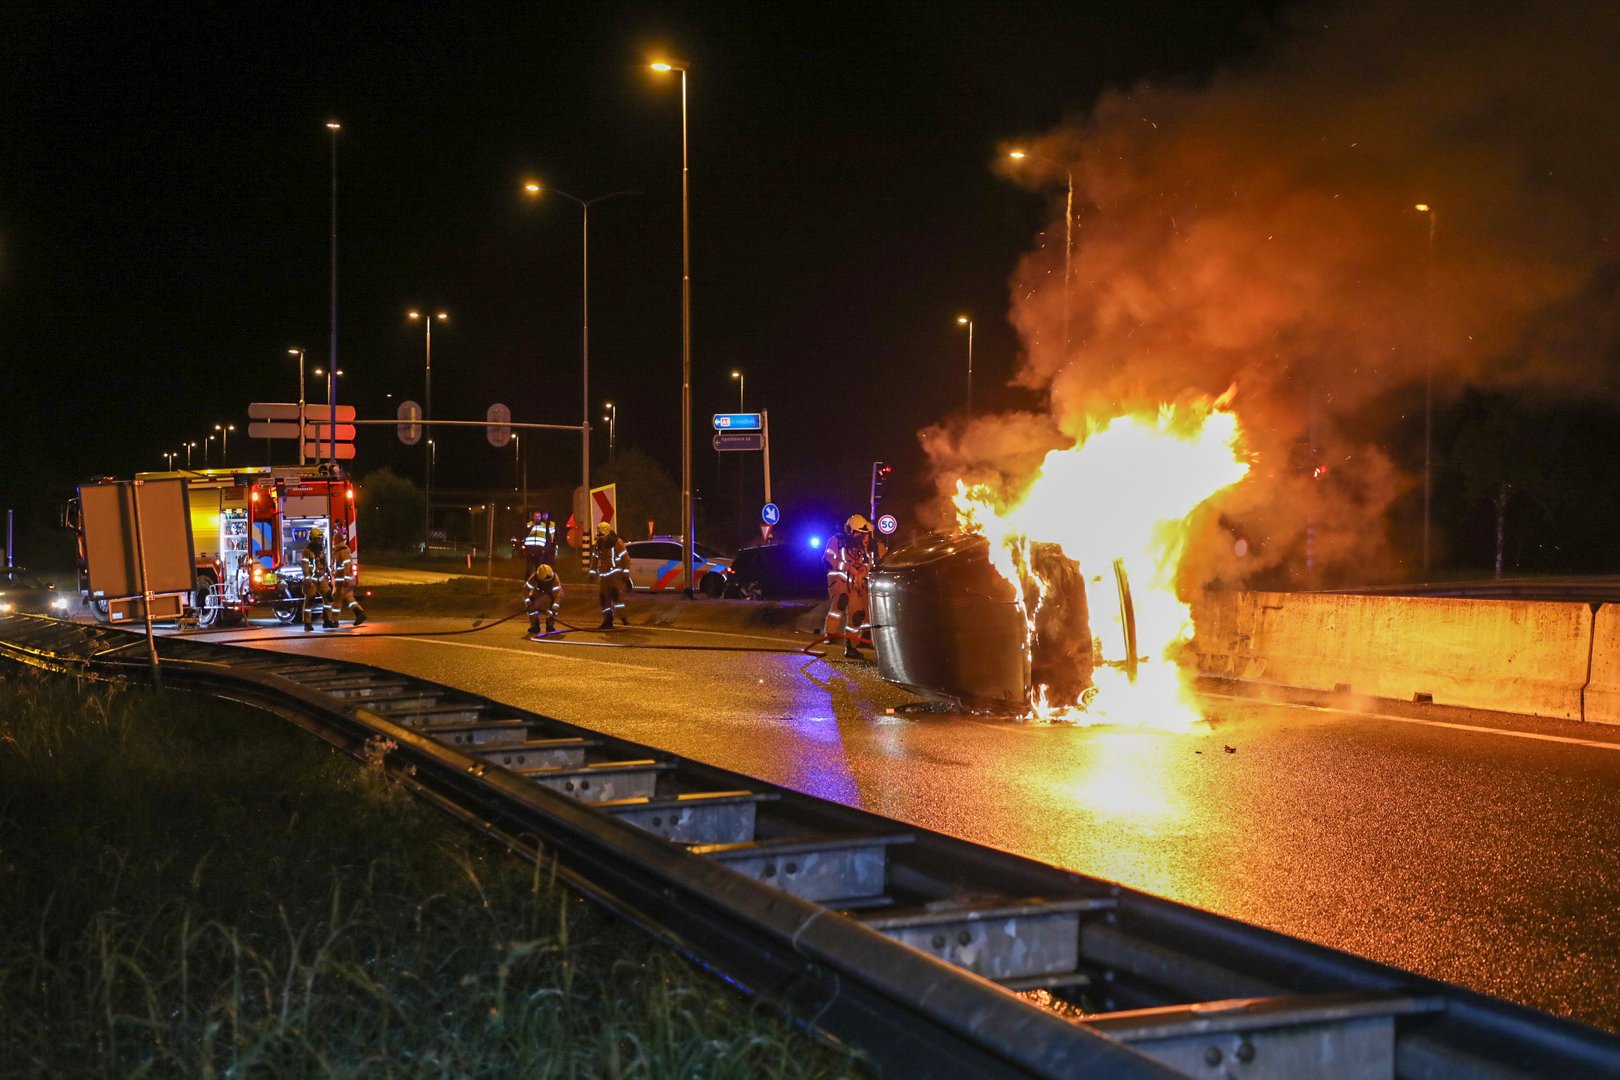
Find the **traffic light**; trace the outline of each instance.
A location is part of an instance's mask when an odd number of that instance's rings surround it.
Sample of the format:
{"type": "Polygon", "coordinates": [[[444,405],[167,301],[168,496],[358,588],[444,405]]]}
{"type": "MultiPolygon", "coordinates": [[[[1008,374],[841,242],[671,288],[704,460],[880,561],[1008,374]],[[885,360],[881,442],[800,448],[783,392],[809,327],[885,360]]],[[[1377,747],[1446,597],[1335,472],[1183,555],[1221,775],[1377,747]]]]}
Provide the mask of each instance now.
{"type": "Polygon", "coordinates": [[[873,462],[872,469],[870,495],[870,520],[876,521],[884,495],[884,489],[892,471],[892,467],[882,462],[873,462]]]}

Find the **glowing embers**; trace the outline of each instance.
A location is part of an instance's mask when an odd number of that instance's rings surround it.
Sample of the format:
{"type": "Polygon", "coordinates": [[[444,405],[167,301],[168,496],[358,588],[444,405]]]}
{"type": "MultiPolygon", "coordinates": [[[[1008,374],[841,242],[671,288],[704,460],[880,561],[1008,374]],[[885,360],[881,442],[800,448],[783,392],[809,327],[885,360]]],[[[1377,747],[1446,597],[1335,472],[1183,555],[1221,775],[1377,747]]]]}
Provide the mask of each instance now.
{"type": "Polygon", "coordinates": [[[1190,515],[1210,496],[1242,479],[1250,469],[1239,450],[1239,422],[1222,400],[1194,406],[1161,406],[1156,413],[1128,414],[1096,424],[1076,447],[1049,452],[1022,496],[1005,503],[988,486],[958,483],[955,504],[960,527],[988,538],[992,564],[1021,594],[1032,655],[1077,657],[1084,644],[1067,640],[1078,632],[1073,577],[1084,580],[1079,619],[1088,617],[1101,665],[1089,677],[1096,693],[1085,690],[1081,679],[1037,675],[1031,714],[1042,719],[1181,727],[1198,717],[1186,701],[1175,651],[1193,631],[1189,609],[1175,594],[1176,571],[1187,542],[1190,515]],[[1067,607],[1059,618],[1046,608],[1055,602],[1067,607]]]}

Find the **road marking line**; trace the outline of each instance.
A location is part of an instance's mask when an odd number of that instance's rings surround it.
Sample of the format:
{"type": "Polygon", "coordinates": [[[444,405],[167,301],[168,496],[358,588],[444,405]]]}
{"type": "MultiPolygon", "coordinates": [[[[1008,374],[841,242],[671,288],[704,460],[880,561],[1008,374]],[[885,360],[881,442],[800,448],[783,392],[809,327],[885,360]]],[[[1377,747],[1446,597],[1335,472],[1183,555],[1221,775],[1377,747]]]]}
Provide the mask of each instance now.
{"type": "Polygon", "coordinates": [[[407,640],[419,643],[499,652],[511,655],[540,658],[566,660],[571,662],[616,668],[630,668],[667,675],[674,675],[660,667],[600,660],[592,660],[549,651],[535,651],[465,642],[445,641],[408,635],[399,635],[399,640],[407,640]]]}
{"type": "Polygon", "coordinates": [[[1620,743],[1519,731],[1378,713],[1347,710],[1324,706],[1263,700],[1241,695],[1232,695],[1201,691],[1200,696],[1225,699],[1247,703],[1330,713],[1350,718],[1368,718],[1519,738],[1569,744],[1620,752],[1620,743]]]}

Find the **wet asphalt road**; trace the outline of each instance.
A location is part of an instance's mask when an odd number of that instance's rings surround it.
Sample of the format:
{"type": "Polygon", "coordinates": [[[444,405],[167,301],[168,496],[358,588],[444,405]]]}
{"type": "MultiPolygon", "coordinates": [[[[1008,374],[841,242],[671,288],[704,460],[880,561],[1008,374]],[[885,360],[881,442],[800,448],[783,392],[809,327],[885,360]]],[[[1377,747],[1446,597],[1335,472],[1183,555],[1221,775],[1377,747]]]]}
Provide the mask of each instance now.
{"type": "Polygon", "coordinates": [[[527,642],[518,620],[482,632],[438,638],[377,635],[467,624],[371,621],[362,629],[309,636],[278,630],[231,634],[234,641],[378,664],[967,839],[989,844],[1620,1032],[1620,728],[1386,706],[1383,713],[1355,713],[1210,694],[1202,698],[1205,722],[1187,731],[1077,726],[902,709],[917,699],[877,678],[872,664],[781,654],[616,647],[633,644],[784,647],[782,642],[706,632],[644,629],[573,635],[573,644],[527,642]]]}

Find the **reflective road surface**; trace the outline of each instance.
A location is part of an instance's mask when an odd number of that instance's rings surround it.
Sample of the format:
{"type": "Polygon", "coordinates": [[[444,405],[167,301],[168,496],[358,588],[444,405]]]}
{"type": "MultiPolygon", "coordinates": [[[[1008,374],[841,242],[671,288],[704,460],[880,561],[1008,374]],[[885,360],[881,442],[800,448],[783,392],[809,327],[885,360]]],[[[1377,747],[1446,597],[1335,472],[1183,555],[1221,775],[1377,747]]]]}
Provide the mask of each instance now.
{"type": "Polygon", "coordinates": [[[793,644],[729,634],[637,628],[537,643],[521,639],[519,620],[467,635],[392,636],[465,624],[373,620],[362,629],[310,635],[278,629],[239,631],[215,639],[382,665],[872,811],[1107,879],[1614,1030],[1620,1021],[1620,729],[1390,705],[1359,713],[1210,693],[1202,698],[1204,722],[1187,731],[1078,726],[906,709],[916,698],[879,680],[871,664],[776,653],[621,647],[627,645],[793,648],[793,644]]]}

